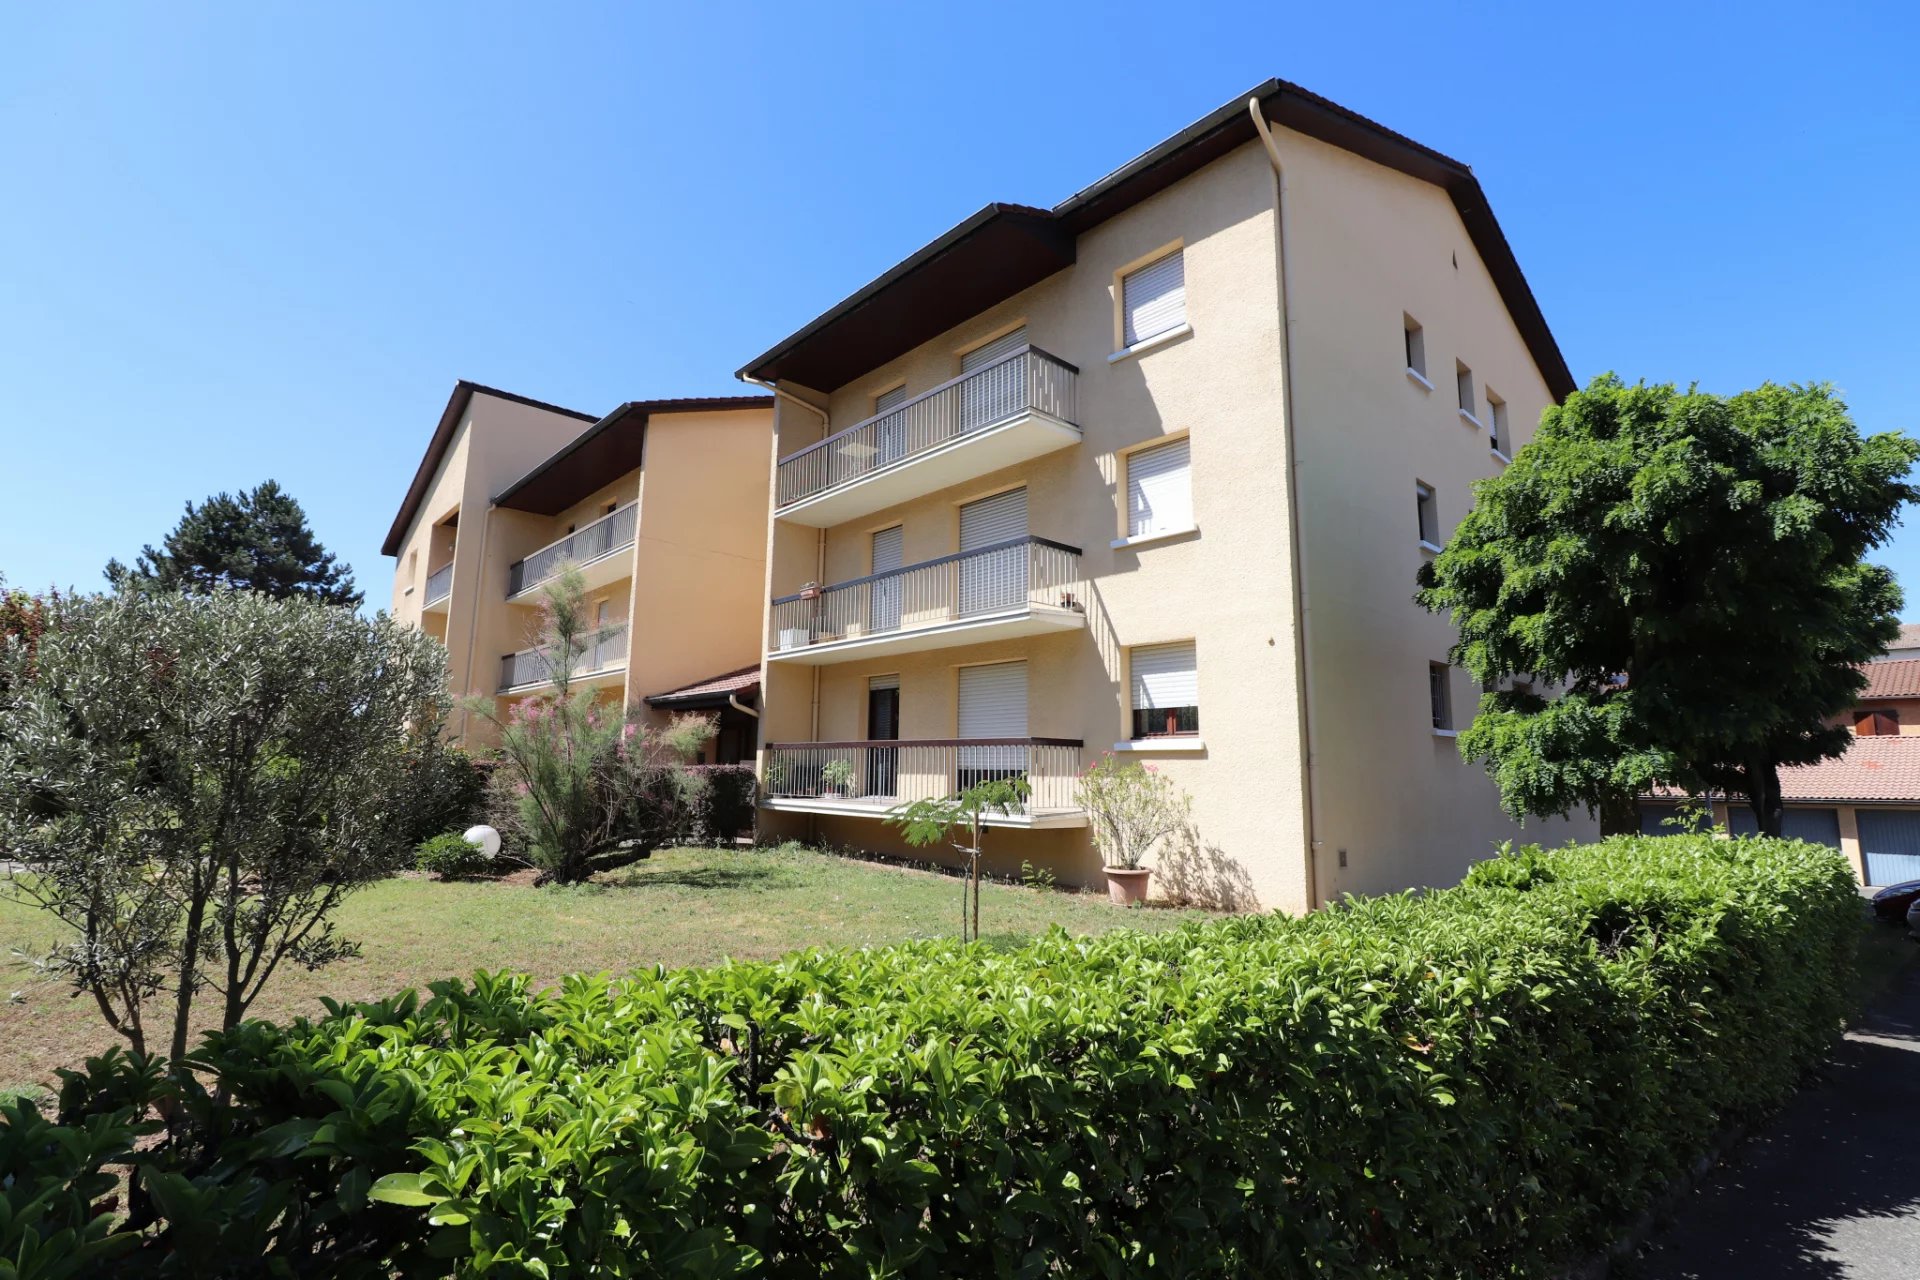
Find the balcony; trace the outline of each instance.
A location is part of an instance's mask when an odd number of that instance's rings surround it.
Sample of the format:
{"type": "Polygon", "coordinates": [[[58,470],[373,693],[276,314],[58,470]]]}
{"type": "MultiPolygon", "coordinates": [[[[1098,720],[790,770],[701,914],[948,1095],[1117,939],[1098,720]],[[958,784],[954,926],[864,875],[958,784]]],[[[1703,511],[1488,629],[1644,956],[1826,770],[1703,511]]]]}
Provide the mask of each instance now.
{"type": "Polygon", "coordinates": [[[423,611],[440,611],[445,609],[450,595],[454,564],[450,563],[430,573],[426,581],[422,606],[423,611]]]}
{"type": "Polygon", "coordinates": [[[1023,828],[1083,827],[1088,821],[1075,796],[1084,745],[1080,740],[1049,738],[890,740],[768,744],[765,749],[762,807],[773,810],[883,818],[894,806],[920,799],[943,797],[990,778],[1025,775],[1032,789],[1027,805],[1014,813],[988,815],[986,825],[1023,828]]]}
{"type": "Polygon", "coordinates": [[[562,565],[570,561],[582,571],[587,589],[602,587],[629,575],[629,565],[614,554],[633,545],[637,523],[638,503],[630,503],[544,547],[510,566],[507,597],[510,601],[528,593],[557,575],[562,565]]]}
{"type": "MultiPolygon", "coordinates": [[[[597,642],[585,647],[577,656],[570,677],[570,683],[601,683],[603,677],[624,672],[627,659],[627,627],[622,625],[607,630],[597,642]]],[[[532,648],[503,656],[499,693],[518,693],[551,684],[553,680],[548,648],[532,648]]]]}
{"type": "Polygon", "coordinates": [[[1078,443],[1082,435],[1075,421],[1075,368],[1044,351],[1027,346],[988,366],[965,374],[893,409],[838,432],[779,461],[776,482],[776,517],[809,526],[832,526],[1078,443]]]}
{"type": "Polygon", "coordinates": [[[808,592],[777,598],[772,603],[773,648],[768,660],[819,666],[895,653],[922,651],[1085,628],[1086,620],[1079,549],[1042,538],[1029,536],[808,592]]]}

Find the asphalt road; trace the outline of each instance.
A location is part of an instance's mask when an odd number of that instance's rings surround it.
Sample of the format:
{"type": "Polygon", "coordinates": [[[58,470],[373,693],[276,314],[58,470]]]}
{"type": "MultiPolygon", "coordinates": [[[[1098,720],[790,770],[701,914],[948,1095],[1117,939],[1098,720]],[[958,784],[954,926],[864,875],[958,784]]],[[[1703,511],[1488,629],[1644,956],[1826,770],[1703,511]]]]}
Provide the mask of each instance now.
{"type": "Polygon", "coordinates": [[[1920,966],[1910,966],[1840,1046],[1820,1082],[1801,1093],[1768,1130],[1744,1143],[1675,1213],[1676,1225],[1654,1238],[1638,1267],[1625,1273],[1641,1280],[1909,1280],[1920,1275],[1920,966]]]}

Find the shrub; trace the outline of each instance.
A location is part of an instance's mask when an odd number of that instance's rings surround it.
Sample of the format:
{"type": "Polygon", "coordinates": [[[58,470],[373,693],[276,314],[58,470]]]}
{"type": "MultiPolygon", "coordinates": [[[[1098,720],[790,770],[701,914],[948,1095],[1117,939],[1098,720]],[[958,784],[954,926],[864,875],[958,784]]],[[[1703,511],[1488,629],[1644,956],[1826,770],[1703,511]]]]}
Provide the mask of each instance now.
{"type": "Polygon", "coordinates": [[[752,833],[759,787],[751,764],[689,766],[682,769],[684,814],[680,839],[697,844],[732,844],[742,833],[752,833]]]}
{"type": "Polygon", "coordinates": [[[407,811],[408,846],[417,848],[421,843],[449,831],[462,831],[484,820],[488,772],[463,749],[434,740],[421,746],[411,754],[406,766],[413,793],[407,811]]]}
{"type": "Polygon", "coordinates": [[[490,975],[278,1027],[251,1022],[208,1038],[191,1071],[160,1075],[131,1057],[96,1062],[63,1089],[60,1122],[125,1130],[158,1097],[180,1121],[167,1145],[132,1156],[143,1193],[126,1224],[144,1252],[163,1250],[174,1213],[193,1223],[196,1276],[238,1265],[330,1275],[563,1274],[702,1276],[1182,1275],[1536,1277],[1607,1240],[1723,1130],[1780,1103],[1840,1027],[1860,914],[1849,869],[1833,852],[1800,843],[1679,836],[1516,855],[1477,870],[1456,890],[1353,901],[1305,918],[1247,917],[1191,924],[1161,935],[1046,936],[1007,953],[942,941],[566,984],[537,993],[525,976],[490,975]]]}
{"type": "Polygon", "coordinates": [[[495,859],[489,856],[477,845],[468,841],[461,832],[448,832],[419,843],[416,849],[415,863],[417,870],[445,879],[485,874],[495,870],[495,859]]]}

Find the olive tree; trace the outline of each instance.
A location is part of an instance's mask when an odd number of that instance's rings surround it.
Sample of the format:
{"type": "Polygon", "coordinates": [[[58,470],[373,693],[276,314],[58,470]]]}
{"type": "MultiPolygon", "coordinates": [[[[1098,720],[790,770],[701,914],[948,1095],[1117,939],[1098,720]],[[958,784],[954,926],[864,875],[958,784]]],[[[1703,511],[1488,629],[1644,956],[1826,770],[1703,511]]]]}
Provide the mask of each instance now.
{"type": "MultiPolygon", "coordinates": [[[[315,969],[357,950],[335,930],[331,915],[350,890],[390,871],[406,855],[407,811],[420,801],[421,757],[436,750],[446,711],[444,649],[412,628],[308,600],[218,590],[204,595],[126,593],[55,601],[37,647],[35,679],[0,683],[0,852],[25,865],[10,890],[63,920],[72,933],[41,962],[95,1002],[107,1022],[139,1051],[164,1044],[174,1057],[185,1053],[201,992],[217,997],[219,1026],[236,1025],[283,962],[315,969]]],[[[26,661],[22,645],[0,651],[0,671],[26,661]]]]}

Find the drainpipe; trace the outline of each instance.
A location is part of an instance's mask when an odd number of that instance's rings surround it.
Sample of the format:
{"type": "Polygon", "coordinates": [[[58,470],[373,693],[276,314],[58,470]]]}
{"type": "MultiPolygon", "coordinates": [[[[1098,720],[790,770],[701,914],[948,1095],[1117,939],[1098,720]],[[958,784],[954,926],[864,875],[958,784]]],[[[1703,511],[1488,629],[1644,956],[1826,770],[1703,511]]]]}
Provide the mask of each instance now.
{"type": "Polygon", "coordinates": [[[753,718],[758,719],[760,714],[758,711],[741,703],[736,696],[729,694],[727,700],[730,707],[753,718]]]}
{"type": "Polygon", "coordinates": [[[1309,908],[1321,906],[1317,861],[1319,841],[1316,837],[1315,818],[1318,808],[1318,778],[1312,755],[1314,710],[1313,686],[1308,669],[1310,608],[1301,544],[1299,461],[1293,403],[1293,375],[1290,356],[1290,331],[1292,319],[1286,251],[1286,179],[1282,160],[1263,111],[1260,97],[1250,97],[1247,109],[1273,169],[1276,219],[1276,258],[1280,306],[1279,345],[1284,384],[1282,400],[1283,432],[1288,451],[1287,484],[1290,519],[1289,556],[1296,597],[1295,649],[1298,674],[1297,709],[1304,776],[1306,845],[1305,860],[1309,908]]]}

